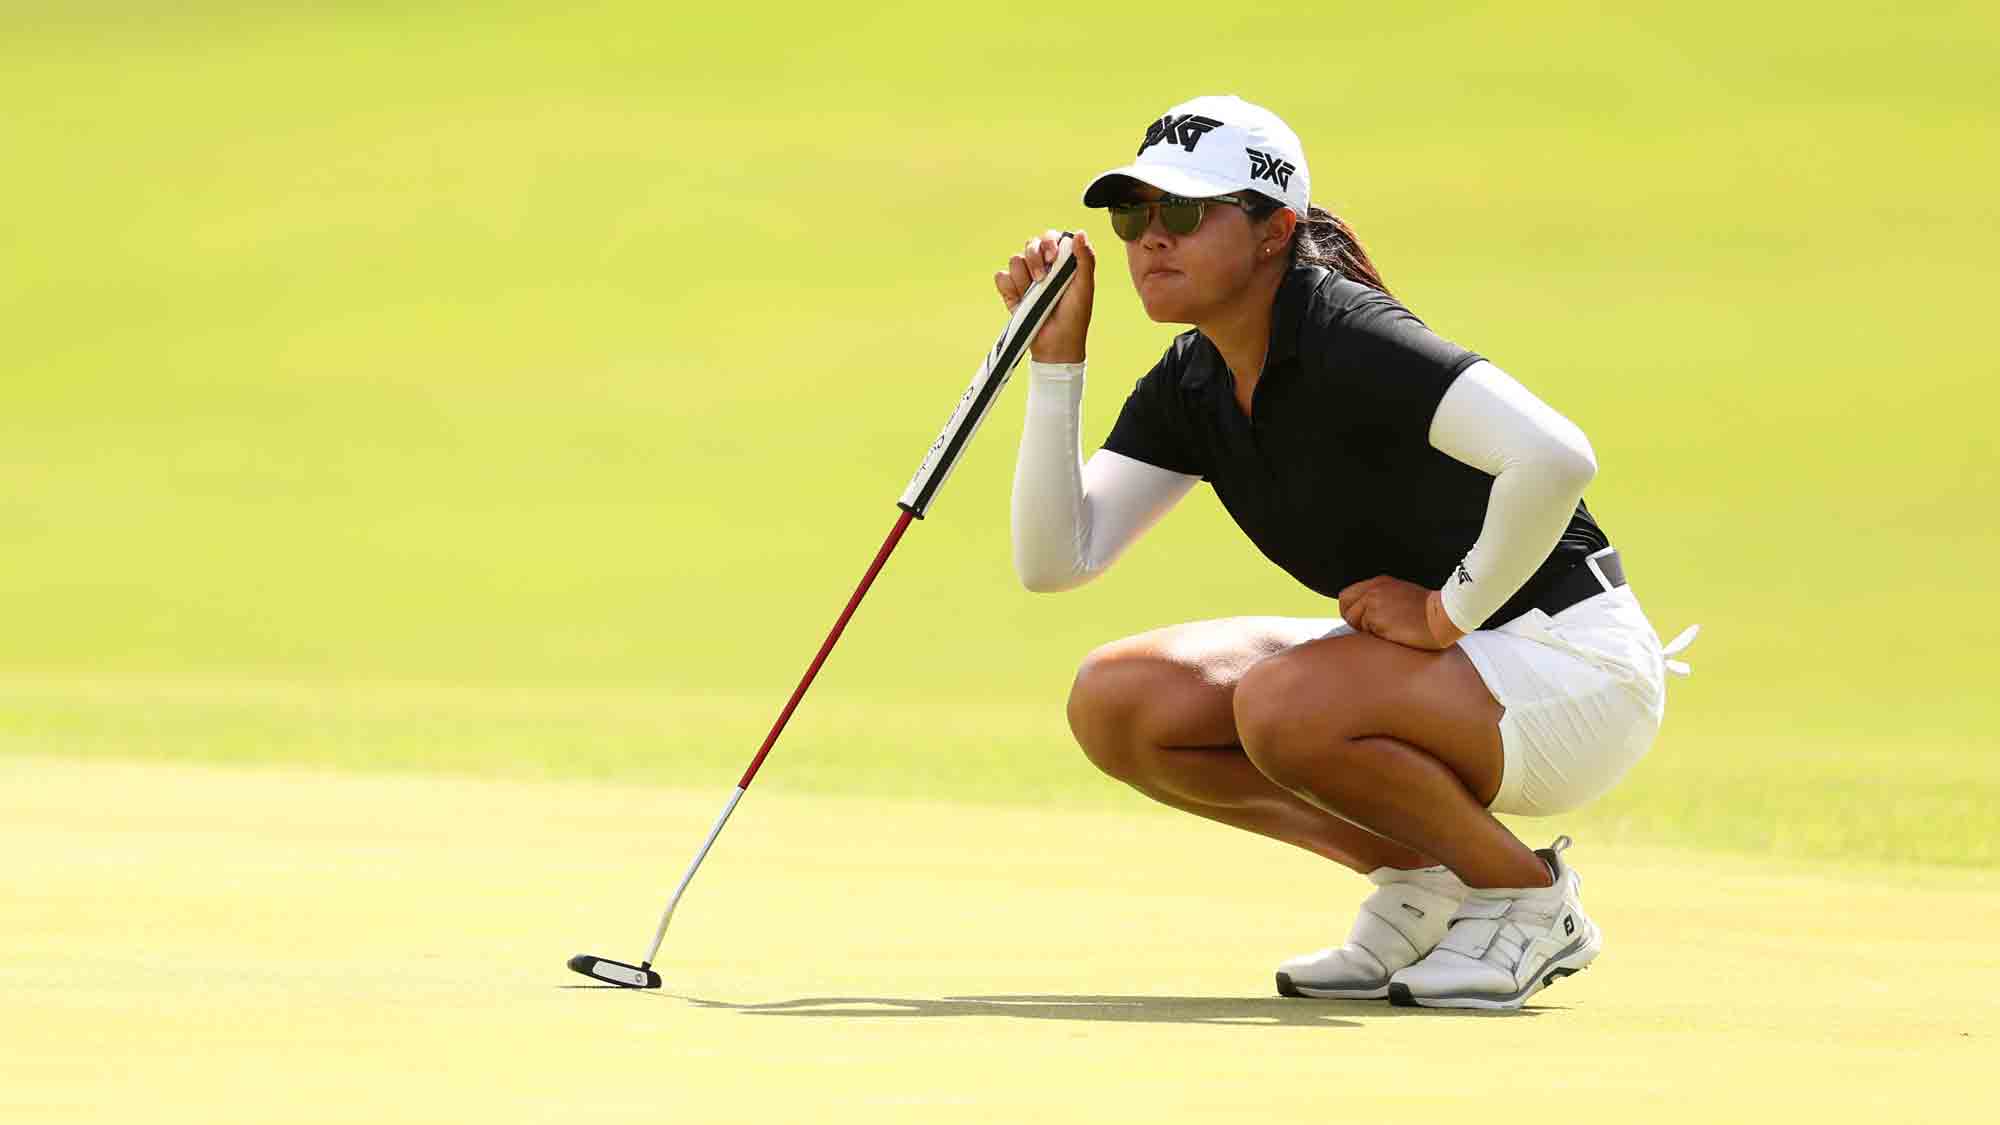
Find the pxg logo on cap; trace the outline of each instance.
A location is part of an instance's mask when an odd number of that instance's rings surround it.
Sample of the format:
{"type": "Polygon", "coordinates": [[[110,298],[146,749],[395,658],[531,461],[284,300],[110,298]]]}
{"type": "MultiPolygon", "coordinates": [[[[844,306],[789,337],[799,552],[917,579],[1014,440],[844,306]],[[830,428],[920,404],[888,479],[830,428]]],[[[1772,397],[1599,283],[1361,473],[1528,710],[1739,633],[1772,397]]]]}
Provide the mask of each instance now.
{"type": "Polygon", "coordinates": [[[1193,152],[1202,137],[1212,130],[1222,126],[1223,122],[1214,118],[1195,114],[1184,114],[1177,116],[1169,114],[1162,117],[1150,125],[1135,155],[1143,154],[1148,147],[1166,140],[1179,144],[1188,152],[1193,152]]]}
{"type": "Polygon", "coordinates": [[[1279,157],[1252,149],[1246,151],[1251,163],[1251,179],[1267,179],[1278,185],[1281,191],[1288,187],[1291,174],[1296,171],[1296,165],[1279,157]]]}

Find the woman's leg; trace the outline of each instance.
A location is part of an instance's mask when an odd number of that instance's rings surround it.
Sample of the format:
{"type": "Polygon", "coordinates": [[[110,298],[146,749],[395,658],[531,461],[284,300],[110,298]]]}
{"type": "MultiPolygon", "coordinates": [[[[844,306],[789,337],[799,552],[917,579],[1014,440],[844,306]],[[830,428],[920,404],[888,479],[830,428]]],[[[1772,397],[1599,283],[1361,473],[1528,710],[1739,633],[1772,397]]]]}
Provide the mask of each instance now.
{"type": "Polygon", "coordinates": [[[1236,733],[1235,687],[1253,666],[1325,632],[1326,622],[1278,617],[1242,617],[1166,627],[1100,646],[1080,666],[1069,697],[1068,714],[1072,730],[1088,757],[1104,772],[1166,805],[1301,847],[1364,873],[1380,867],[1415,868],[1435,863],[1422,852],[1390,841],[1273,782],[1246,755],[1236,733]]]}
{"type": "Polygon", "coordinates": [[[1233,721],[1251,763],[1273,782],[1311,804],[1444,863],[1474,888],[1542,887],[1552,882],[1548,867],[1485,809],[1500,785],[1503,761],[1498,722],[1503,712],[1466,655],[1456,646],[1435,652],[1413,649],[1362,632],[1309,641],[1270,655],[1242,673],[1233,696],[1233,721]]]}

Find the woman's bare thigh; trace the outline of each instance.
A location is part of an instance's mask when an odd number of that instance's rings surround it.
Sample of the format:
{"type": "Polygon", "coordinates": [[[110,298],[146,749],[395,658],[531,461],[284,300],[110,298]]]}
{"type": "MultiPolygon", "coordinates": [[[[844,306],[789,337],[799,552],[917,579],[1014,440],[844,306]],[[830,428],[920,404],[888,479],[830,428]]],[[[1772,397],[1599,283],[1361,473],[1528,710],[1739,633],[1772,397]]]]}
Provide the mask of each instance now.
{"type": "Polygon", "coordinates": [[[1139,697],[1135,722],[1144,741],[1162,748],[1182,748],[1239,746],[1233,710],[1234,688],[1251,666],[1274,654],[1318,638],[1339,623],[1337,618],[1321,619],[1272,616],[1241,616],[1165,626],[1108,643],[1091,653],[1084,675],[1094,668],[1109,674],[1139,697]]]}

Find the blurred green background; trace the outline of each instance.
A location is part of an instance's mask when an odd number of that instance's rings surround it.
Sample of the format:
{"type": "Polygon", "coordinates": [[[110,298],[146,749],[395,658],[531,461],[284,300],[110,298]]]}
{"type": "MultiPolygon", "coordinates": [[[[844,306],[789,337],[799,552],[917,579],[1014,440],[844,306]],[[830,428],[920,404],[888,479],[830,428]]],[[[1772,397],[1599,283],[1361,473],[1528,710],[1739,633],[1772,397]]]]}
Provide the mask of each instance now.
{"type": "MultiPolygon", "coordinates": [[[[1149,119],[1193,94],[1233,92],[1277,110],[1304,138],[1318,201],[1350,219],[1399,296],[1439,331],[1491,357],[1587,430],[1602,468],[1588,495],[1662,636],[1704,623],[1657,746],[1624,785],[1562,827],[1677,845],[1851,860],[2000,864],[1993,607],[1995,360],[1977,335],[1993,292],[1995,132],[1992,5],[1439,5],[1412,12],[1339,4],[1288,17],[1207,4],[949,10],[930,5],[350,4],[278,14],[245,5],[0,5],[0,340],[0,750],[436,771],[597,776],[726,789],[760,739],[897,512],[893,503],[1005,315],[989,277],[1034,232],[1082,224],[1105,249],[1086,403],[1088,449],[1178,327],[1145,320],[1103,217],[1077,203],[1087,178],[1128,158],[1149,119]]],[[[1243,613],[1336,614],[1261,558],[1202,489],[1098,583],[1058,597],[1021,590],[1009,566],[1007,500],[1022,399],[1009,391],[927,520],[912,530],[779,746],[759,785],[1003,801],[1140,802],[1090,769],[1070,742],[1060,705],[1076,660],[1098,642],[1167,622],[1243,613]]]]}

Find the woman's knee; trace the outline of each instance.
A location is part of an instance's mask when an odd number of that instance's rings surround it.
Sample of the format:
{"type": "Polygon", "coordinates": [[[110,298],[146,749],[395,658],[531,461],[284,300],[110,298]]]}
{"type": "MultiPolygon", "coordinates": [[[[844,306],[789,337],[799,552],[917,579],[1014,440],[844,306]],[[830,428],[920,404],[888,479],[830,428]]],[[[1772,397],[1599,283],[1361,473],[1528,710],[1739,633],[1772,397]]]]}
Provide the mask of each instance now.
{"type": "Polygon", "coordinates": [[[1245,673],[1234,694],[1233,704],[1237,733],[1247,756],[1269,779],[1288,789],[1299,789],[1308,779],[1322,786],[1329,771],[1347,748],[1348,738],[1327,721],[1330,713],[1323,695],[1325,687],[1294,662],[1280,654],[1259,662],[1245,673]]]}
{"type": "Polygon", "coordinates": [[[1119,780],[1130,781],[1143,772],[1143,760],[1150,750],[1142,731],[1143,714],[1150,686],[1158,686],[1158,672],[1147,658],[1121,651],[1116,642],[1096,648],[1080,665],[1073,680],[1067,703],[1067,718],[1074,736],[1090,761],[1103,772],[1119,780]]]}
{"type": "Polygon", "coordinates": [[[1292,701],[1302,686],[1300,675],[1280,653],[1260,661],[1247,670],[1238,682],[1232,700],[1233,715],[1238,734],[1245,748],[1252,751],[1284,741],[1295,711],[1292,701]]]}

